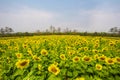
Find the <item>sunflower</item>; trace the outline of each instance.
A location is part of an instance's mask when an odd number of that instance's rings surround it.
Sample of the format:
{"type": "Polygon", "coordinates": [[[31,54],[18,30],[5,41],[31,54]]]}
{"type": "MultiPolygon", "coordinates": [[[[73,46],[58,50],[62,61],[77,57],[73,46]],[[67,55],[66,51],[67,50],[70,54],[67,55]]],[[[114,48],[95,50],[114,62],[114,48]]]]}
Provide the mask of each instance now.
{"type": "Polygon", "coordinates": [[[17,68],[18,68],[22,69],[27,67],[28,66],[30,61],[28,60],[20,60],[17,62],[16,63],[17,68]]]}
{"type": "Polygon", "coordinates": [[[27,51],[30,56],[33,56],[32,51],[33,50],[28,49],[27,51]]]}
{"type": "Polygon", "coordinates": [[[34,54],[33,59],[36,61],[40,61],[41,59],[35,55],[34,54]]]}
{"type": "Polygon", "coordinates": [[[41,54],[47,56],[45,55],[49,55],[48,54],[47,50],[43,49],[41,50],[41,54]]]}
{"type": "Polygon", "coordinates": [[[84,51],[88,51],[88,47],[84,47],[84,51]]]}
{"type": "Polygon", "coordinates": [[[98,50],[95,49],[91,51],[94,53],[98,53],[98,50]]]}
{"type": "Polygon", "coordinates": [[[86,62],[90,62],[91,61],[91,57],[87,56],[85,56],[81,59],[86,62]]]}
{"type": "Polygon", "coordinates": [[[120,58],[118,56],[116,59],[117,64],[118,63],[120,63],[120,58]]]}
{"type": "Polygon", "coordinates": [[[116,44],[113,42],[109,42],[109,46],[114,46],[116,44]]]}
{"type": "Polygon", "coordinates": [[[68,55],[71,56],[76,53],[74,52],[76,51],[72,50],[68,52],[68,55]]]}
{"type": "Polygon", "coordinates": [[[114,64],[115,63],[115,59],[113,58],[107,58],[106,61],[107,64],[114,64]]]}
{"type": "Polygon", "coordinates": [[[57,66],[58,64],[58,62],[55,62],[55,60],[53,64],[57,66]]]}
{"type": "Polygon", "coordinates": [[[21,58],[22,56],[22,54],[20,53],[16,53],[16,57],[18,58],[21,58]]]}
{"type": "Polygon", "coordinates": [[[78,56],[74,56],[76,57],[73,57],[72,61],[73,59],[73,62],[77,62],[81,60],[80,59],[78,56]]]}
{"type": "Polygon", "coordinates": [[[65,60],[66,59],[65,54],[61,54],[60,57],[60,59],[65,60]]]}
{"type": "Polygon", "coordinates": [[[27,48],[28,46],[25,42],[23,45],[23,48],[27,48]]]}
{"type": "Polygon", "coordinates": [[[96,66],[96,70],[102,70],[102,65],[98,64],[96,64],[95,68],[96,66]]]}
{"type": "Polygon", "coordinates": [[[85,80],[85,78],[83,77],[79,77],[74,80],[85,80]]]}
{"type": "Polygon", "coordinates": [[[10,63],[11,62],[11,58],[9,57],[7,57],[7,63],[10,63]]]}
{"type": "Polygon", "coordinates": [[[102,51],[103,52],[107,51],[107,48],[103,48],[102,51]]]}
{"type": "Polygon", "coordinates": [[[66,46],[66,50],[70,50],[72,48],[70,46],[66,46]]]}
{"type": "Polygon", "coordinates": [[[48,67],[48,71],[56,75],[58,75],[60,71],[60,69],[55,65],[53,64],[48,67]]]}
{"type": "Polygon", "coordinates": [[[94,48],[98,48],[99,46],[99,44],[97,43],[95,43],[94,48]]]}
{"type": "Polygon", "coordinates": [[[94,42],[96,43],[99,43],[100,41],[98,39],[94,42]]]}
{"type": "Polygon", "coordinates": [[[94,57],[95,60],[99,58],[98,54],[95,54],[94,57]]]}
{"type": "Polygon", "coordinates": [[[101,61],[105,61],[107,57],[104,55],[103,55],[99,57],[100,62],[101,61]]]}

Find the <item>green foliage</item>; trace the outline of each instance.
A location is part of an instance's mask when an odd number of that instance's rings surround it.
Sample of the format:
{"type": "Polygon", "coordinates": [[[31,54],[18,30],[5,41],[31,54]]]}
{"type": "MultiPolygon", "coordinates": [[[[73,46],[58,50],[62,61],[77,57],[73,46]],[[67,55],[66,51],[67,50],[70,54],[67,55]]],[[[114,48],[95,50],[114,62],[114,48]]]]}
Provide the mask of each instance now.
{"type": "Polygon", "coordinates": [[[64,35],[58,36],[60,35],[52,35],[50,36],[46,36],[18,37],[20,38],[12,37],[7,38],[5,37],[0,39],[0,80],[74,80],[77,78],[81,78],[87,80],[118,80],[120,79],[119,74],[120,76],[120,61],[119,63],[120,55],[120,39],[118,38],[98,37],[94,37],[86,36],[86,37],[75,35],[77,36],[64,35]],[[100,59],[104,59],[100,57],[105,57],[105,61],[100,59]],[[100,65],[96,67],[97,63],[98,64],[100,65]],[[112,62],[111,60],[113,60],[113,64],[112,62]],[[64,54],[64,56],[61,55],[64,54]]]}

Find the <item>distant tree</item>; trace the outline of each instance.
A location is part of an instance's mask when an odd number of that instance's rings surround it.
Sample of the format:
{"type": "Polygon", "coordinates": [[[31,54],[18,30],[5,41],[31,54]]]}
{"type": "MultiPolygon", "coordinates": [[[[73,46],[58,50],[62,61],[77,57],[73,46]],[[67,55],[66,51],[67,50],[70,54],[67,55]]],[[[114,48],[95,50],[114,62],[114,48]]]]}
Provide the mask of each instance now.
{"type": "Polygon", "coordinates": [[[73,32],[76,33],[77,31],[78,30],[74,29],[73,32]]]}
{"type": "Polygon", "coordinates": [[[120,34],[120,29],[118,29],[118,34],[120,34]]]}
{"type": "Polygon", "coordinates": [[[118,27],[112,27],[114,28],[110,28],[110,32],[114,33],[118,33],[119,31],[118,27]]]}
{"type": "Polygon", "coordinates": [[[37,30],[36,33],[40,33],[40,30],[37,30]]]}
{"type": "Polygon", "coordinates": [[[99,33],[96,32],[94,32],[93,35],[95,36],[99,33]]]}
{"type": "Polygon", "coordinates": [[[114,28],[112,28],[111,27],[110,32],[113,32],[114,30],[114,28]]]}
{"type": "Polygon", "coordinates": [[[53,27],[53,29],[52,33],[55,33],[56,31],[55,27],[53,27]]]}
{"type": "Polygon", "coordinates": [[[58,26],[57,32],[60,33],[61,32],[61,28],[59,27],[58,26]]]}
{"type": "Polygon", "coordinates": [[[15,31],[11,28],[9,28],[9,31],[10,33],[13,32],[15,31]]]}
{"type": "Polygon", "coordinates": [[[53,32],[53,26],[51,24],[50,28],[50,32],[53,32]]]}
{"type": "Polygon", "coordinates": [[[0,32],[1,34],[5,34],[5,30],[2,28],[1,27],[0,32]]]}
{"type": "Polygon", "coordinates": [[[46,33],[50,32],[48,31],[50,30],[46,29],[46,33]]]}
{"type": "Polygon", "coordinates": [[[9,33],[9,27],[5,27],[5,32],[8,33],[9,33]]]}
{"type": "Polygon", "coordinates": [[[4,27],[6,28],[1,28],[0,31],[1,34],[7,34],[5,33],[9,34],[14,31],[13,30],[13,29],[9,27],[4,27]]]}
{"type": "Polygon", "coordinates": [[[69,31],[69,28],[65,28],[64,31],[66,33],[70,32],[69,31]]]}

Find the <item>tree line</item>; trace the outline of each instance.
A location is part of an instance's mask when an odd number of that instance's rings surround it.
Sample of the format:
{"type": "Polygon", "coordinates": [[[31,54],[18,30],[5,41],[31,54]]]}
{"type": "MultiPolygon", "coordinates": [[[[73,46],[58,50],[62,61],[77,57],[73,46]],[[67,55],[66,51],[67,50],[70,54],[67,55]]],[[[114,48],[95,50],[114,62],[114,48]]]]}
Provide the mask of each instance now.
{"type": "Polygon", "coordinates": [[[9,36],[7,37],[16,36],[26,36],[41,35],[75,35],[90,36],[105,36],[116,37],[120,37],[120,28],[116,27],[111,28],[110,27],[109,32],[91,32],[93,33],[87,32],[78,32],[78,31],[74,29],[75,30],[70,30],[69,28],[65,28],[63,31],[60,27],[56,28],[54,26],[50,26],[48,30],[47,28],[45,31],[36,30],[38,31],[31,33],[33,32],[29,33],[31,32],[17,32],[15,33],[13,29],[9,27],[1,28],[0,29],[0,37],[5,37],[9,36]]]}

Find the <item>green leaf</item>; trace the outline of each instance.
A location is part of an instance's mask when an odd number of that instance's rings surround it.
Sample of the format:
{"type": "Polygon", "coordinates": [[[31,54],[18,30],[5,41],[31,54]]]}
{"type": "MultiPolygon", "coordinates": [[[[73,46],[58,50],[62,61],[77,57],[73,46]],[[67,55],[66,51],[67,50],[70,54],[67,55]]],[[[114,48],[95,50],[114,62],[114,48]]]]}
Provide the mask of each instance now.
{"type": "Polygon", "coordinates": [[[67,69],[61,69],[61,73],[62,75],[66,75],[67,69]]]}
{"type": "Polygon", "coordinates": [[[73,77],[72,72],[68,71],[67,74],[67,76],[72,77],[72,75],[73,77]]]}
{"type": "Polygon", "coordinates": [[[56,75],[51,74],[48,78],[47,80],[63,80],[61,78],[56,76],[56,75]]]}
{"type": "Polygon", "coordinates": [[[76,77],[78,76],[78,71],[73,71],[73,76],[76,77]]]}
{"type": "Polygon", "coordinates": [[[29,73],[28,74],[23,80],[27,80],[29,77],[30,79],[30,77],[33,73],[35,71],[32,71],[29,73]]]}
{"type": "Polygon", "coordinates": [[[89,69],[88,67],[87,72],[92,73],[93,73],[93,71],[90,67],[89,69]]]}

